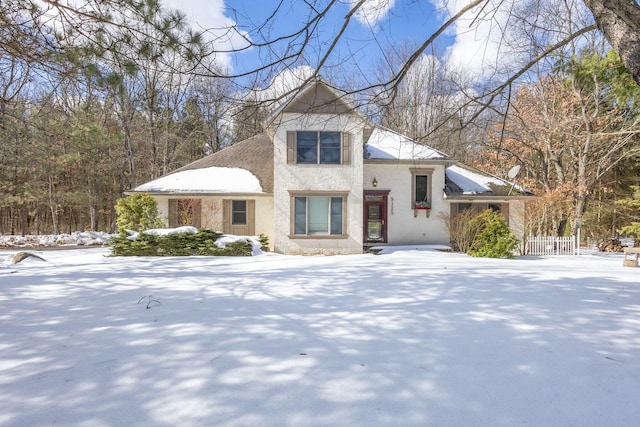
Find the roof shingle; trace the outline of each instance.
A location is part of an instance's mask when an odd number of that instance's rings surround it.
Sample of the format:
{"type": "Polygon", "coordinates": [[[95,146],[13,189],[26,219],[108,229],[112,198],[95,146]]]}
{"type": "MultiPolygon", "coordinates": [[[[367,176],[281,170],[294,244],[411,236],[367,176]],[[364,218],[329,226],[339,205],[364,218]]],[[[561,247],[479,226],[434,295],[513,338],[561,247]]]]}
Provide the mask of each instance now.
{"type": "Polygon", "coordinates": [[[230,146],[220,151],[186,165],[172,172],[173,173],[189,170],[206,168],[211,167],[218,167],[239,168],[247,170],[254,174],[260,182],[263,192],[268,193],[273,193],[273,181],[274,177],[273,160],[274,151],[273,142],[267,134],[262,133],[230,146]]]}

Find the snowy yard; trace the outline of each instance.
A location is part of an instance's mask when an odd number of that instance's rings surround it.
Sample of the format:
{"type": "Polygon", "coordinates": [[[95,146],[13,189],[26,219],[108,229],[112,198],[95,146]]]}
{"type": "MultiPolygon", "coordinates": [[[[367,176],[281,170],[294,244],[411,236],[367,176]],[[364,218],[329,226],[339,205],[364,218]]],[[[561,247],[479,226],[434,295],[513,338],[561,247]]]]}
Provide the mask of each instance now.
{"type": "MultiPolygon", "coordinates": [[[[269,254],[248,258],[112,258],[107,248],[35,252],[49,261],[31,259],[0,269],[0,426],[216,426],[307,427],[332,426],[636,426],[640,417],[640,269],[622,267],[622,255],[592,255],[505,260],[475,259],[463,255],[407,248],[375,255],[298,257],[269,254]]],[[[0,261],[15,251],[2,251],[0,261]]]]}

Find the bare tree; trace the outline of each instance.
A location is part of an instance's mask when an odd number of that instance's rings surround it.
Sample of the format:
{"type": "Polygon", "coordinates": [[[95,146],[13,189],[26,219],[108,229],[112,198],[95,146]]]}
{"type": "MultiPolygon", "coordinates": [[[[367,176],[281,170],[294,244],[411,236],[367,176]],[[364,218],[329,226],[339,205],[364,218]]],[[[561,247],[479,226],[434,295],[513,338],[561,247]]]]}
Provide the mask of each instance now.
{"type": "MultiPolygon", "coordinates": [[[[379,96],[371,96],[375,101],[369,109],[377,122],[384,126],[408,136],[416,141],[443,151],[455,158],[463,160],[468,152],[470,142],[477,140],[472,128],[463,126],[467,121],[466,117],[474,114],[473,106],[465,106],[467,99],[460,96],[461,89],[470,81],[463,70],[437,58],[435,54],[429,55],[425,54],[417,61],[389,99],[379,96]]],[[[407,56],[414,50],[410,44],[405,44],[395,51],[391,51],[378,65],[376,79],[383,81],[406,61],[407,56]]]]}
{"type": "Polygon", "coordinates": [[[522,179],[526,180],[527,188],[536,189],[541,201],[548,200],[545,213],[539,217],[553,221],[556,233],[563,234],[568,220],[580,221],[587,208],[590,199],[601,185],[604,178],[612,173],[620,163],[638,154],[637,139],[640,132],[635,108],[626,112],[624,106],[633,103],[640,93],[640,89],[633,85],[624,87],[627,75],[616,66],[617,57],[610,54],[604,57],[600,55],[585,55],[567,62],[563,72],[540,76],[537,81],[519,88],[505,122],[488,139],[485,147],[489,152],[481,166],[503,175],[509,167],[519,163],[523,168],[522,179]],[[614,93],[618,90],[624,92],[623,99],[614,93]]]}

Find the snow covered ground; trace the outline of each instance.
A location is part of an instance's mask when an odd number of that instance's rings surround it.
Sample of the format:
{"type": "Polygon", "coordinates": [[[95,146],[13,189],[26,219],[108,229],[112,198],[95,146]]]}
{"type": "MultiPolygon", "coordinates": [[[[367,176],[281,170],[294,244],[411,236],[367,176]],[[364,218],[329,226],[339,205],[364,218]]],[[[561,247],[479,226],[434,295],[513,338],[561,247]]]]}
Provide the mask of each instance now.
{"type": "MultiPolygon", "coordinates": [[[[105,247],[67,251],[35,251],[48,262],[31,258],[0,269],[0,426],[269,426],[581,426],[637,426],[640,412],[640,269],[622,267],[622,254],[589,254],[578,257],[521,258],[514,260],[479,259],[422,248],[398,248],[374,255],[300,257],[268,254],[247,258],[113,258],[105,247]]],[[[2,251],[0,260],[16,251],[2,251]]]]}
{"type": "Polygon", "coordinates": [[[0,234],[0,247],[37,247],[41,246],[45,247],[68,246],[99,246],[106,245],[110,234],[103,232],[82,231],[78,231],[71,233],[66,233],[51,235],[29,235],[25,236],[17,235],[4,235],[0,234]]]}

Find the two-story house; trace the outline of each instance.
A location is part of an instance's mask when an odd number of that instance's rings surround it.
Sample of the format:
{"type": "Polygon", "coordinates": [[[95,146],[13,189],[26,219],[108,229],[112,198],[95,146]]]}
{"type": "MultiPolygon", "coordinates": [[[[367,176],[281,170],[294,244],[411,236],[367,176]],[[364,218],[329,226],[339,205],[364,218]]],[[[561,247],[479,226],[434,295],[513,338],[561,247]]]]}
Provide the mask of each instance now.
{"type": "Polygon", "coordinates": [[[338,254],[361,253],[366,246],[383,245],[449,244],[449,235],[441,216],[455,214],[466,209],[481,211],[488,208],[501,211],[516,234],[522,234],[524,214],[524,199],[527,195],[508,182],[461,165],[442,153],[389,130],[373,125],[354,108],[347,95],[322,81],[316,81],[273,112],[267,120],[264,132],[190,164],[170,174],[139,186],[131,192],[147,192],[156,198],[160,212],[170,227],[186,224],[215,229],[230,234],[268,236],[275,252],[291,254],[338,254]]]}

